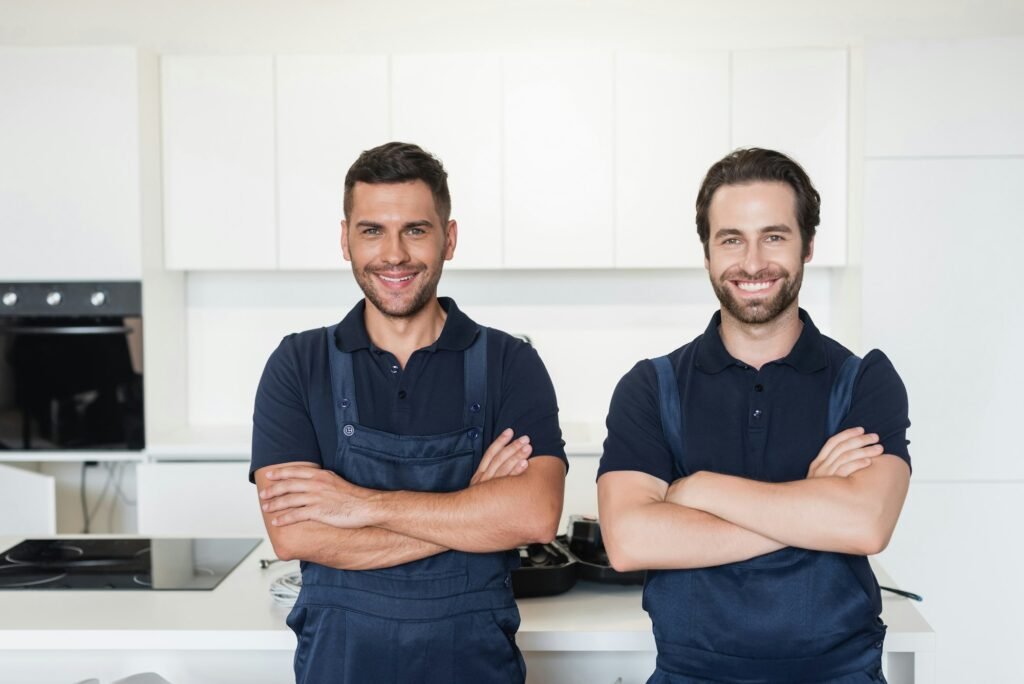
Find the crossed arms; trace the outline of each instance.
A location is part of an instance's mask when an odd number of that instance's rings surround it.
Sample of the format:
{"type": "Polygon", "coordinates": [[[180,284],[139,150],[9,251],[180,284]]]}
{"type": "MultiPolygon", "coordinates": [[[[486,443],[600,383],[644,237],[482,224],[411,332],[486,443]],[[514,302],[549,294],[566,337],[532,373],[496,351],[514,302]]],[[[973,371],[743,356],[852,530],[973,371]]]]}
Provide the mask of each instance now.
{"type": "Polygon", "coordinates": [[[745,560],[789,546],[860,555],[878,554],[889,542],[909,486],[909,467],[900,457],[884,454],[876,434],[865,434],[862,428],[850,428],[830,437],[812,463],[805,480],[781,483],[768,483],[709,472],[699,472],[671,483],[638,471],[607,472],[597,481],[602,532],[611,563],[618,570],[700,568],[745,560]]]}
{"type": "Polygon", "coordinates": [[[561,514],[565,468],[559,457],[530,455],[528,438],[513,439],[512,430],[505,430],[487,450],[467,489],[446,493],[372,490],[351,484],[332,472],[305,461],[262,467],[254,473],[265,524],[276,554],[283,560],[301,559],[340,569],[362,570],[390,567],[452,550],[480,553],[510,549],[523,544],[549,541],[554,537],[561,514]]]}

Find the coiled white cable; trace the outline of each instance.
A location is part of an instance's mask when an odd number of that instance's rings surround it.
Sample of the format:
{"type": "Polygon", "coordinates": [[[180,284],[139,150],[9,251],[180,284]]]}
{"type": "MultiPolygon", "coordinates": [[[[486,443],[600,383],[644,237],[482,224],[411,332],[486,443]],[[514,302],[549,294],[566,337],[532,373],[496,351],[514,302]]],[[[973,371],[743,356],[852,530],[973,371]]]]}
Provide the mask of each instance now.
{"type": "Polygon", "coordinates": [[[270,593],[275,603],[288,607],[292,607],[295,603],[302,585],[301,572],[294,572],[282,576],[274,580],[270,586],[270,593]]]}

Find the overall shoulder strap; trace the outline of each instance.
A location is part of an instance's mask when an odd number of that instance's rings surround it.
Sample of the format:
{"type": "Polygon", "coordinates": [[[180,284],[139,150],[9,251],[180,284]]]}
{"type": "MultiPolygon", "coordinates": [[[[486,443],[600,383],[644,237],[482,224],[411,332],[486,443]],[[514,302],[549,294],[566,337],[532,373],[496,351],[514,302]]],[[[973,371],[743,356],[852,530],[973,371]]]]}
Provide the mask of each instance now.
{"type": "Polygon", "coordinates": [[[341,351],[336,343],[337,324],[326,328],[326,342],[330,366],[332,394],[335,414],[341,418],[338,422],[339,430],[345,425],[358,423],[358,410],[356,401],[352,354],[341,351]]]}
{"type": "Polygon", "coordinates": [[[845,418],[851,406],[855,379],[861,362],[861,358],[852,354],[843,363],[833,383],[830,394],[828,407],[827,430],[827,436],[834,435],[845,418]]]}
{"type": "Polygon", "coordinates": [[[677,379],[669,357],[663,356],[651,360],[656,371],[658,383],[660,412],[663,433],[675,460],[676,465],[680,472],[684,472],[683,467],[683,442],[682,438],[683,420],[677,379]]]}
{"type": "Polygon", "coordinates": [[[464,424],[468,427],[473,427],[482,431],[484,423],[487,388],[487,350],[488,328],[480,325],[477,337],[464,353],[464,424]]]}

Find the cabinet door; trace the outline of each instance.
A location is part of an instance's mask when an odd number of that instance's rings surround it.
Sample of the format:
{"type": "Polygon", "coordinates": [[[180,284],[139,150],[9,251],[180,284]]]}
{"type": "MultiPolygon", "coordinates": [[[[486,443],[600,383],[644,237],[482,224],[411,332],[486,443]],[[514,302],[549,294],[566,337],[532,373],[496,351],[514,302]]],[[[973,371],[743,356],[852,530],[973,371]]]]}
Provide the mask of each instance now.
{"type": "Polygon", "coordinates": [[[821,219],[815,243],[814,265],[844,265],[846,257],[848,135],[847,131],[848,75],[847,54],[845,50],[808,49],[804,50],[764,50],[733,53],[732,147],[771,147],[792,156],[807,172],[822,198],[821,219]]]}
{"type": "Polygon", "coordinates": [[[255,486],[248,481],[248,462],[208,462],[204,463],[170,462],[166,463],[142,463],[137,466],[138,532],[142,535],[167,536],[264,536],[265,532],[255,486]]]}
{"type": "Polygon", "coordinates": [[[445,268],[498,268],[502,267],[501,96],[500,60],[497,56],[479,55],[409,55],[393,57],[392,76],[393,134],[396,139],[419,144],[439,158],[446,168],[452,200],[452,218],[458,222],[458,243],[455,257],[445,268]]]}
{"type": "Polygon", "coordinates": [[[505,266],[521,268],[610,267],[614,265],[613,138],[613,64],[611,55],[521,55],[504,58],[504,170],[505,266]]]}
{"type": "Polygon", "coordinates": [[[729,54],[725,51],[669,55],[620,53],[616,59],[616,159],[615,264],[620,267],[703,267],[704,255],[695,227],[695,198],[709,166],[729,152],[729,54]]]}
{"type": "Polygon", "coordinates": [[[0,53],[0,191],[0,278],[7,280],[138,280],[141,276],[139,185],[139,97],[137,54],[130,48],[1,48],[0,53]]]}
{"type": "Polygon", "coordinates": [[[169,269],[272,269],[277,264],[274,137],[273,76],[272,57],[212,57],[176,56],[162,59],[165,264],[169,269]]]}
{"type": "Polygon", "coordinates": [[[345,266],[340,248],[340,222],[343,217],[343,183],[348,169],[362,151],[387,142],[389,137],[388,60],[386,56],[278,56],[276,60],[277,157],[279,217],[279,267],[286,269],[337,269],[345,266]]]}

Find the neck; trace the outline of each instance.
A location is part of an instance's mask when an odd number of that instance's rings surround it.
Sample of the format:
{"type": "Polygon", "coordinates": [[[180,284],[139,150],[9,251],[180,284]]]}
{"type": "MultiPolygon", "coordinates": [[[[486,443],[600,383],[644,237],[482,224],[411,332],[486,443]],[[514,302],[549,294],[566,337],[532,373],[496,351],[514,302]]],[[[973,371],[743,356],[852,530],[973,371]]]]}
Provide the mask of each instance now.
{"type": "Polygon", "coordinates": [[[367,299],[364,314],[364,322],[371,341],[378,347],[394,354],[400,364],[404,369],[410,356],[417,350],[431,345],[438,339],[444,326],[447,314],[440,304],[437,298],[433,297],[428,304],[412,316],[396,317],[385,315],[367,299]]]}
{"type": "Polygon", "coordinates": [[[723,307],[719,333],[726,349],[731,356],[755,368],[759,369],[766,363],[783,358],[789,354],[801,334],[803,324],[799,317],[798,303],[794,300],[793,304],[775,318],[765,323],[753,324],[745,323],[735,318],[723,307]]]}

